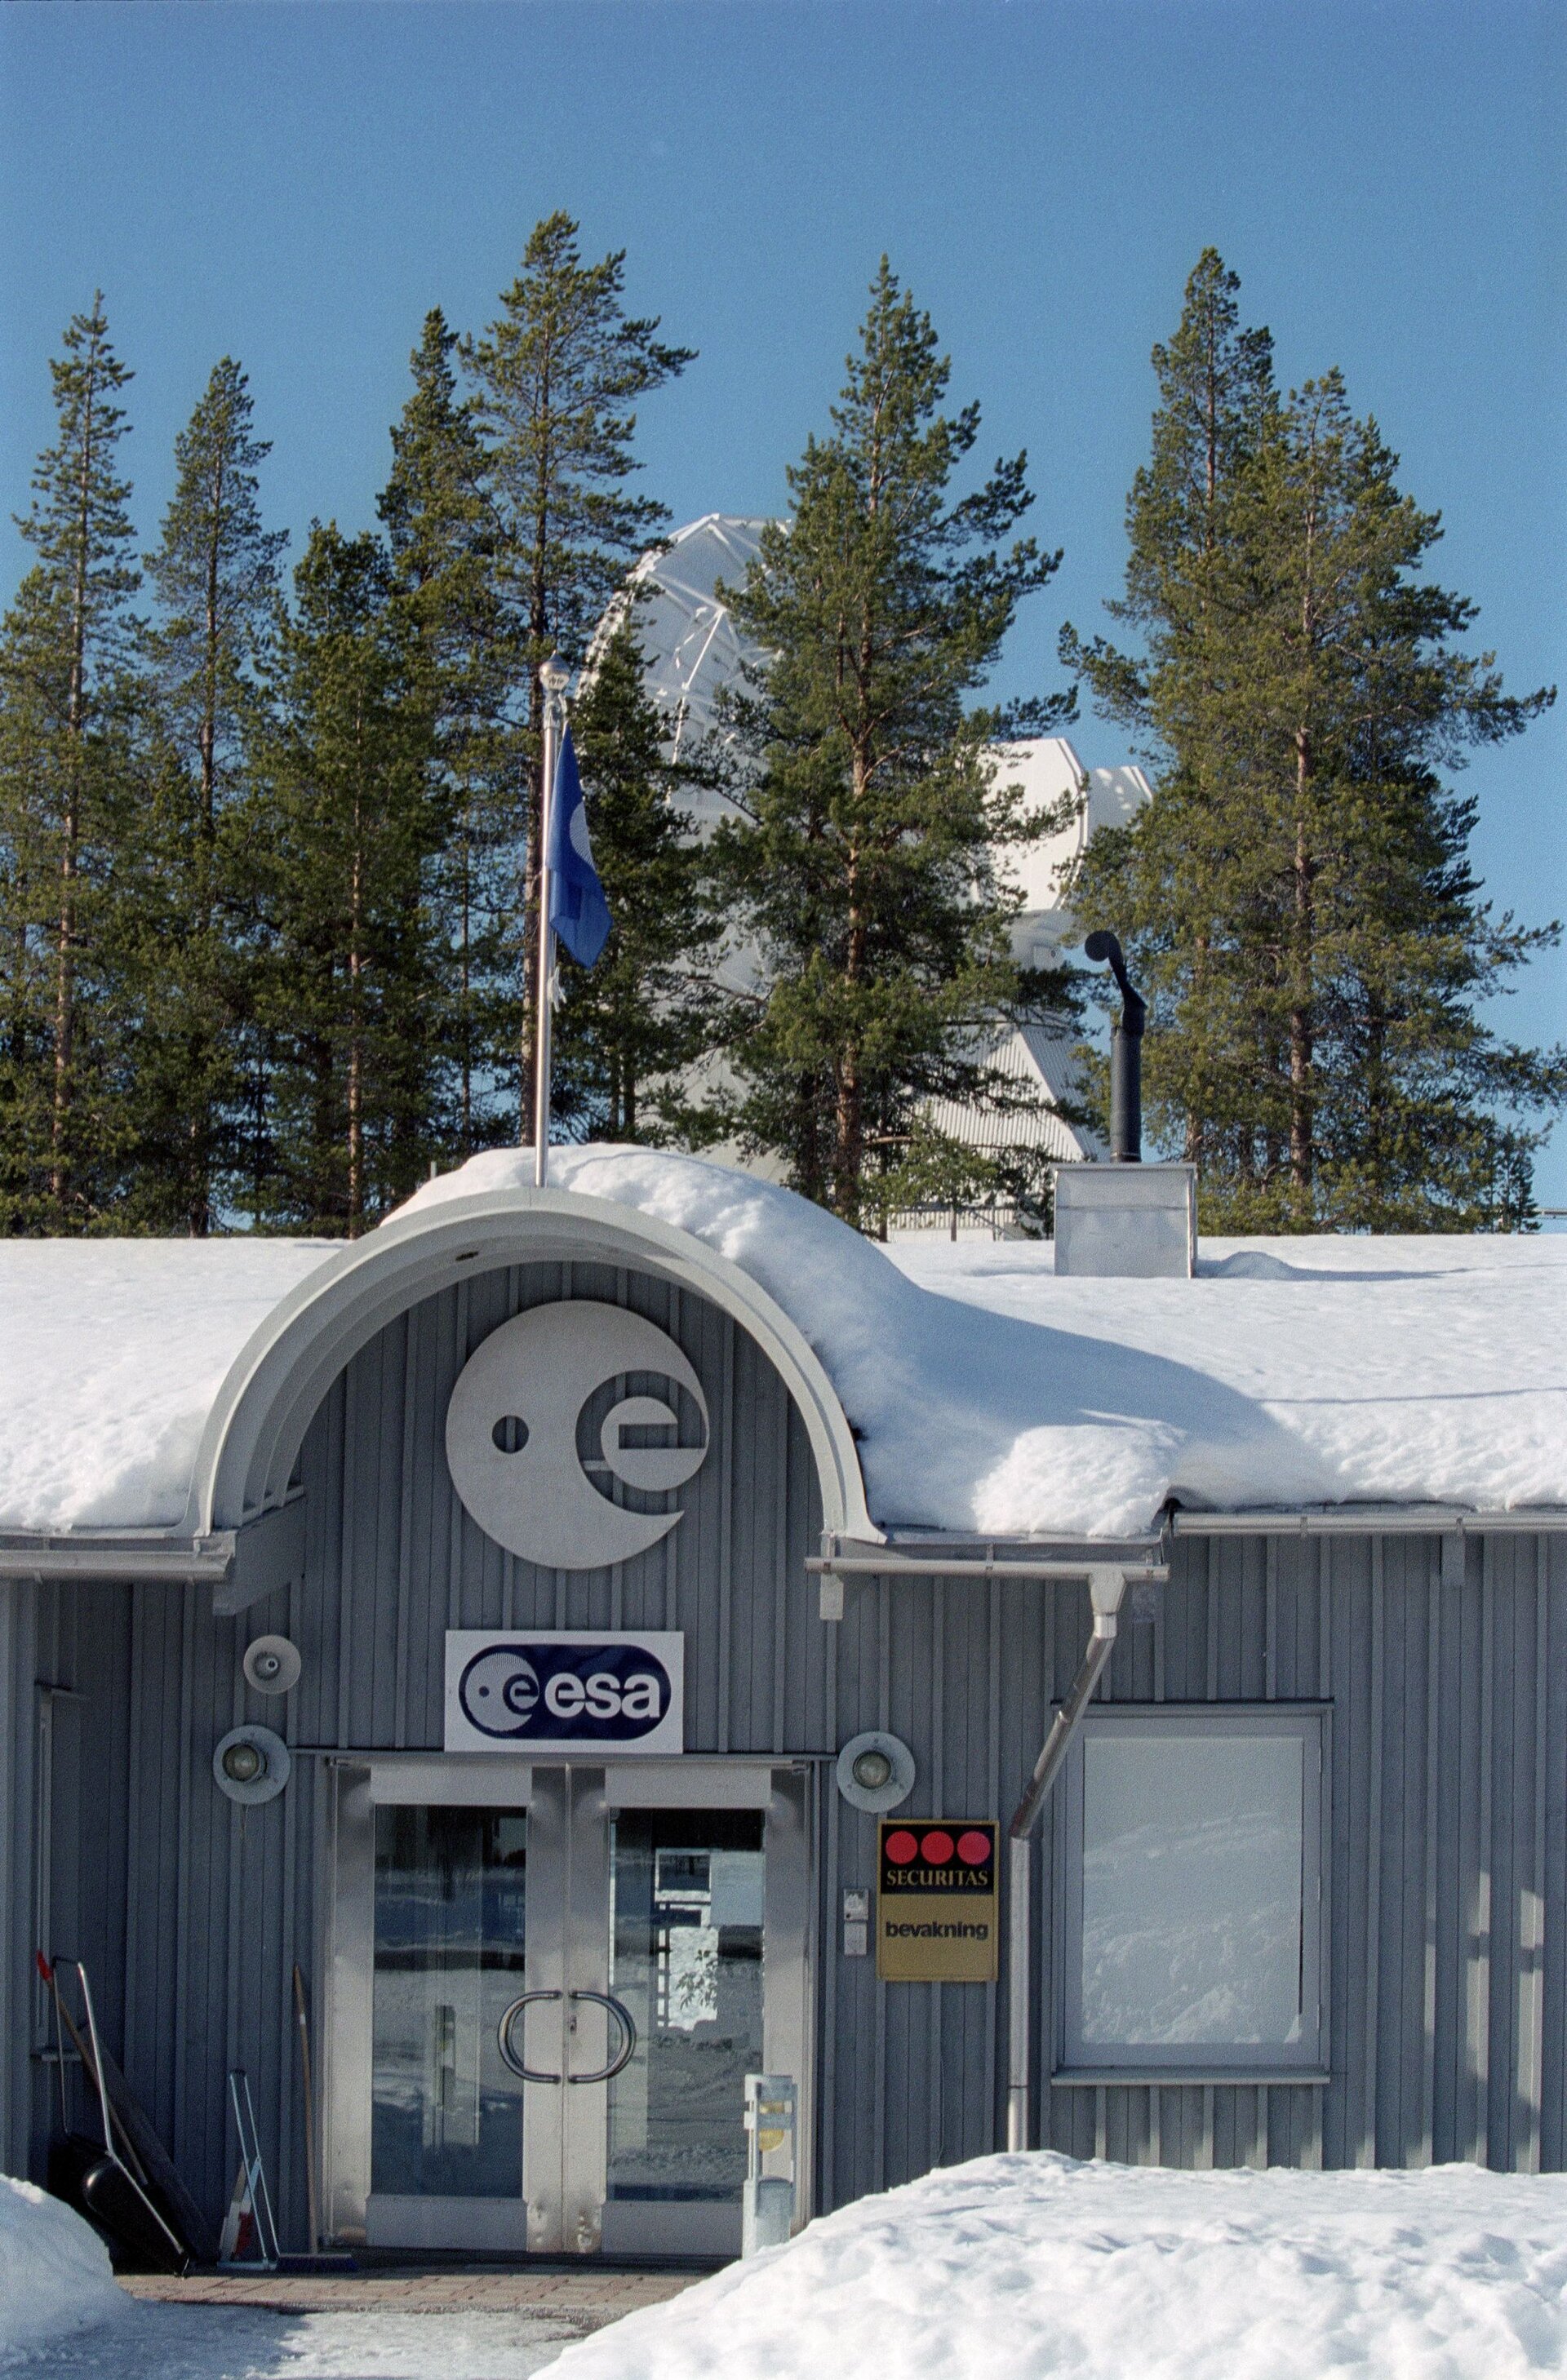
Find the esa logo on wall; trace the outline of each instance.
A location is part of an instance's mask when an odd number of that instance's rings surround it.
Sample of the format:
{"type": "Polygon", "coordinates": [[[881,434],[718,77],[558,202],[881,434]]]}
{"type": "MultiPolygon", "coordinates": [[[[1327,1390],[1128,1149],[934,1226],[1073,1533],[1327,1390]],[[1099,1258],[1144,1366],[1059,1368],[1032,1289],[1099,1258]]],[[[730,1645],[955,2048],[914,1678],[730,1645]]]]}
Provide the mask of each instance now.
{"type": "Polygon", "coordinates": [[[449,1752],[677,1754],[683,1750],[683,1635],[677,1632],[622,1633],[447,1631],[444,1748],[449,1752]]]}
{"type": "Polygon", "coordinates": [[[445,1434],[448,1466],[460,1500],[487,1536],[541,1568],[575,1570],[607,1568],[644,1553],[679,1525],[681,1510],[650,1509],[695,1475],[706,1459],[709,1436],[708,1404],[697,1372],[675,1341],[643,1316],[593,1300],[567,1300],[530,1308],[497,1328],[476,1349],[456,1381],[448,1405],[445,1434]],[[617,1385],[638,1374],[658,1383],[659,1393],[616,1394],[617,1385]]]}

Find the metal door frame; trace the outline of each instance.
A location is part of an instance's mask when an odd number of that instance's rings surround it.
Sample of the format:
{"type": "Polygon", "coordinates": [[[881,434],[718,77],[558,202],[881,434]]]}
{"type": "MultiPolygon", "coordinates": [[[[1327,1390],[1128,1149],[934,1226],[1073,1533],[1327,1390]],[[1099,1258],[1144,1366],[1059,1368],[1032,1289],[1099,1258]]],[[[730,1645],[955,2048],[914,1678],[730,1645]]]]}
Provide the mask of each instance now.
{"type": "MultiPolygon", "coordinates": [[[[431,2249],[453,2244],[501,2252],[661,2254],[702,2252],[701,2225],[680,2226],[678,2206],[610,2205],[606,2243],[607,2096],[566,2084],[524,2086],[521,2173],[528,2187],[515,2199],[373,2198],[370,2190],[375,1809],[380,1803],[523,1808],[528,1812],[528,1988],[561,1994],[529,2008],[513,2037],[529,2063],[563,2076],[603,2066],[610,2022],[600,2003],[573,1995],[607,1991],[609,1958],[610,1823],[618,1808],[755,1808],[765,1812],[763,2065],[796,2076],[801,2095],[796,2220],[811,2211],[813,2115],[812,1961],[812,1811],[809,1765],[751,1758],[632,1760],[599,1767],[429,1755],[343,1756],[330,1764],[322,1863],[322,2202],[327,2236],[344,2243],[431,2249]]],[[[715,2210],[714,2247],[738,2246],[738,2207],[715,2210]]]]}

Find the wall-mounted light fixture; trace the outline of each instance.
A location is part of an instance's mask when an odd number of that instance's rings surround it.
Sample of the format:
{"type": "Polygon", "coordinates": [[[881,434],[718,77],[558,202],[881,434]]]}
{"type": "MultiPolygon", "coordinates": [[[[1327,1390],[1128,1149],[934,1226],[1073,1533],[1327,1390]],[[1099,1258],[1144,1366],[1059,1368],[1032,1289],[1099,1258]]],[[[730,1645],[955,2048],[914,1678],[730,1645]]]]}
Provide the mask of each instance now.
{"type": "Polygon", "coordinates": [[[291,1771],[291,1755],[283,1739],[274,1730],[261,1725],[249,1725],[230,1730],[215,1746],[213,1756],[213,1772],[219,1790],[235,1802],[246,1806],[266,1803],[283,1791],[291,1771]]]}
{"type": "Polygon", "coordinates": [[[835,1774],[840,1792],[853,1807],[873,1814],[886,1813],[901,1804],[912,1791],[917,1769],[912,1753],[899,1739],[882,1730],[869,1730],[853,1737],[839,1752],[835,1774]]]}

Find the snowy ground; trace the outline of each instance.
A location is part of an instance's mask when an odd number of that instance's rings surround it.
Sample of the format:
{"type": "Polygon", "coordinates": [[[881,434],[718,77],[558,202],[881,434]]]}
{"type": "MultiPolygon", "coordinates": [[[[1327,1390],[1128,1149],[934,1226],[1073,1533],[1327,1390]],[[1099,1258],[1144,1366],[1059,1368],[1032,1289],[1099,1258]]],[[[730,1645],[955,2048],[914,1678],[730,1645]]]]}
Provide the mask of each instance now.
{"type": "Polygon", "coordinates": [[[69,2208],[32,2184],[0,2174],[0,2370],[7,2360],[37,2344],[114,2315],[124,2301],[112,2277],[107,2253],[94,2231],[69,2208]]]}
{"type": "Polygon", "coordinates": [[[7,2380],[520,2380],[547,2370],[553,2380],[826,2380],[863,2372],[885,2380],[1508,2380],[1567,2369],[1567,2177],[1504,2177],[1461,2166],[1420,2173],[1184,2172],[1091,2164],[1044,2155],[984,2158],[857,2204],[815,2224],[789,2247],[726,2271],[573,2344],[570,2325],[551,2313],[414,2312],[383,2305],[361,2312],[287,2314],[244,2307],[131,2302],[114,2289],[99,2244],[67,2209],[0,2183],[0,2371],[7,2380]]]}
{"type": "Polygon", "coordinates": [[[544,2315],[525,2313],[407,2313],[387,2308],[344,2313],[286,2314],[249,2308],[135,2303],[126,2300],[117,2319],[10,2360],[0,2347],[0,2371],[10,2380],[526,2380],[559,2358],[562,2342],[579,2335],[544,2315]]]}
{"type": "Polygon", "coordinates": [[[665,2305],[640,2313],[563,2353],[551,2380],[819,2380],[862,2373],[882,2380],[1271,2380],[1364,2374],[1364,2380],[1519,2380],[1567,2363],[1567,2177],[1508,2178],[1457,2166],[1423,2173],[1180,2172],[1087,2164],[1042,2155],[979,2159],[823,2218],[787,2248],[723,2272],[665,2305]]]}
{"type": "Polygon", "coordinates": [[[0,2373],[8,2380],[525,2380],[558,2358],[562,2344],[580,2337],[580,2327],[544,2313],[409,2313],[392,2305],[348,2313],[283,2313],[248,2307],[137,2302],[114,2282],[106,2252],[94,2231],[72,2209],[31,2185],[0,2175],[0,2373]]]}

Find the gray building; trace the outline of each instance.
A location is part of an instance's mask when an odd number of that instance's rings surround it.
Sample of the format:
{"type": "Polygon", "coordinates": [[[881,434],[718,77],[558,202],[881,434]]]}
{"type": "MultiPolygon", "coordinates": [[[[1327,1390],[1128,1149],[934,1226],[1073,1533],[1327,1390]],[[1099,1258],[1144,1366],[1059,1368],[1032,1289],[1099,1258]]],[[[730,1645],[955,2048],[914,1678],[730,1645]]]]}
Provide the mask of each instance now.
{"type": "MultiPolygon", "coordinates": [[[[1028,1253],[1053,1319],[987,1308],[978,1276],[918,1281],[771,1185],[628,1153],[624,1187],[580,1167],[537,1194],[486,1160],[355,1245],[12,1247],[0,1264],[6,1454],[0,1467],[0,2153],[8,2170],[43,2176],[59,2114],[51,2012],[35,1950],[85,1962],[104,2036],[189,2188],[215,2220],[236,2171],[226,2077],[248,2073],[285,2244],[305,2245],[312,2165],[323,2236],[346,2245],[645,2256],[730,2253],[738,2242],[744,2074],[787,2072],[799,2089],[798,2218],[1001,2145],[1013,2136],[1081,2155],[1184,2165],[1562,2167],[1567,2146],[1567,1509],[1550,1476],[1485,1498],[1374,1491],[1279,1497],[1284,1424],[1148,1340],[1233,1342],[1243,1294],[1299,1301],[1364,1321],[1337,1357],[1367,1480],[1395,1468],[1385,1414],[1408,1404],[1376,1319],[1403,1256],[1281,1284],[1287,1258],[1212,1257],[1197,1281],[1049,1282],[1049,1251],[1028,1253]],[[937,1900],[896,1900],[904,1881],[986,1896],[1009,1817],[1094,1644],[1111,1648],[1038,1828],[1025,1943],[987,1915],[994,1979],[952,1980],[937,1900]],[[1093,1471],[1115,1427],[1172,1444],[1185,1400],[1205,1414],[1210,1485],[1134,1512],[1093,1471]],[[929,1979],[894,1980],[889,1924],[933,1908],[929,1979]],[[294,1971],[310,2013],[317,2098],[307,2134],[294,1971]],[[985,1482],[956,1526],[950,1482],[961,1455],[985,1482]],[[1039,1512],[1009,1488],[1039,1455],[1039,1512]]],[[[1564,1281],[1538,1242],[1539,1274],[1476,1274],[1500,1335],[1564,1281]]],[[[1549,1390],[1549,1365],[1514,1336],[1507,1354],[1525,1400],[1549,1390]]],[[[1503,1429],[1466,1354],[1476,1430],[1503,1429]]]]}

